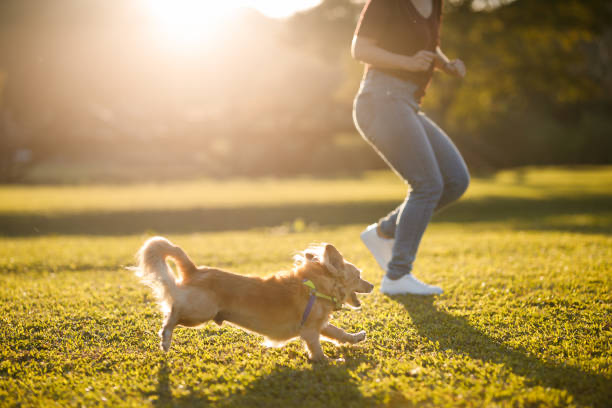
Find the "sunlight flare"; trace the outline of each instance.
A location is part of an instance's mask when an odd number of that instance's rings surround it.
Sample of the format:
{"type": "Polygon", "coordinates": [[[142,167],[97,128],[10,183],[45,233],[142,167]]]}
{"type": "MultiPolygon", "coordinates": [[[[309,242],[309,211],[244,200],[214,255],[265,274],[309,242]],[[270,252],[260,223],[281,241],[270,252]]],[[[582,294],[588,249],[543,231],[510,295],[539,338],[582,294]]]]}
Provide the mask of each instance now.
{"type": "Polygon", "coordinates": [[[239,6],[239,2],[231,1],[218,2],[195,0],[144,0],[148,9],[163,35],[176,46],[193,46],[201,43],[214,34],[227,17],[231,15],[239,6]]]}

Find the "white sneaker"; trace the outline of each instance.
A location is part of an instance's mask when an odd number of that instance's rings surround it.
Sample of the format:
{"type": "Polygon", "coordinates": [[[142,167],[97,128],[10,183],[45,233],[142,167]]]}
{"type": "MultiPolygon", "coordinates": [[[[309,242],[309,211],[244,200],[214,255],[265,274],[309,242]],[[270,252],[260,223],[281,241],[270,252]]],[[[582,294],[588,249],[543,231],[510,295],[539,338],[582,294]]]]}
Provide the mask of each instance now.
{"type": "Polygon", "coordinates": [[[394,239],[386,239],[379,236],[377,232],[377,224],[375,223],[367,227],[360,235],[362,241],[374,257],[382,270],[386,272],[388,263],[389,263],[392,257],[392,250],[394,242],[394,239]]]}
{"type": "Polygon", "coordinates": [[[382,279],[380,291],[385,294],[390,295],[408,294],[421,295],[433,295],[442,294],[443,290],[439,287],[426,284],[420,281],[411,274],[408,274],[394,281],[386,276],[382,279]]]}

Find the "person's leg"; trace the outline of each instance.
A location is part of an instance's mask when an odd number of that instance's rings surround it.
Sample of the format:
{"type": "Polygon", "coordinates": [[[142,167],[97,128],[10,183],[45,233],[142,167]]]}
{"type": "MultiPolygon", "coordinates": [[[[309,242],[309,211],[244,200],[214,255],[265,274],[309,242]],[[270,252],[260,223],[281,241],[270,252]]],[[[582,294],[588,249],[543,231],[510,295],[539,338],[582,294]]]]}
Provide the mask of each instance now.
{"type": "MultiPolygon", "coordinates": [[[[370,104],[369,108],[375,112],[367,112],[369,120],[364,127],[359,126],[363,134],[393,170],[409,183],[412,189],[397,213],[394,235],[395,239],[391,260],[387,267],[387,276],[391,279],[398,279],[411,272],[418,247],[424,232],[443,191],[443,180],[433,150],[421,121],[411,105],[397,98],[381,98],[376,99],[376,103],[370,104]]],[[[390,230],[383,220],[381,227],[383,234],[390,230]]],[[[359,109],[356,109],[356,118],[359,125],[359,109]]]]}
{"type": "MultiPolygon", "coordinates": [[[[423,129],[413,128],[409,137],[402,140],[397,147],[397,152],[411,152],[402,158],[398,156],[392,157],[394,168],[410,183],[411,190],[397,212],[394,236],[393,254],[387,269],[387,276],[391,279],[398,279],[407,274],[411,273],[416,254],[422,237],[440,198],[444,187],[443,180],[434,155],[423,129]]],[[[385,233],[386,229],[381,225],[381,230],[385,233]]]]}
{"type": "MultiPolygon", "coordinates": [[[[459,151],[451,140],[442,129],[423,113],[419,112],[418,117],[427,135],[430,144],[433,150],[443,181],[443,190],[439,201],[433,213],[436,213],[460,198],[467,189],[470,181],[469,173],[466,165],[459,151]]],[[[397,216],[401,212],[404,202],[387,215],[379,220],[379,225],[380,231],[384,237],[391,238],[395,238],[395,229],[397,222],[397,216]]]]}
{"type": "Polygon", "coordinates": [[[442,129],[423,113],[421,112],[418,116],[427,134],[443,178],[444,186],[442,195],[435,209],[435,214],[460,198],[468,188],[470,180],[469,172],[464,160],[459,151],[451,140],[442,129]]]}

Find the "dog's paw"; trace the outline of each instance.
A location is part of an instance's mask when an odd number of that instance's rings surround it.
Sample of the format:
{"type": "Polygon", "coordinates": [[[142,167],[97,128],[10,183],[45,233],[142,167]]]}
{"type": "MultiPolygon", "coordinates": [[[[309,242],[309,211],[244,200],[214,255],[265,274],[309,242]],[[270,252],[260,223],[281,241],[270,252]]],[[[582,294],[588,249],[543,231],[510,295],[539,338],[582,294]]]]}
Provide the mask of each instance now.
{"type": "Polygon", "coordinates": [[[326,356],[325,356],[318,359],[310,359],[310,362],[315,366],[333,365],[346,363],[346,360],[343,358],[330,358],[326,356]]]}
{"type": "Polygon", "coordinates": [[[366,332],[363,330],[359,332],[354,334],[353,333],[352,343],[355,344],[364,341],[366,338],[366,332]]]}
{"type": "Polygon", "coordinates": [[[170,347],[170,342],[166,342],[162,341],[160,343],[160,349],[165,352],[169,352],[168,351],[170,347]]]}
{"type": "Polygon", "coordinates": [[[310,355],[309,361],[315,364],[323,364],[329,362],[329,358],[325,355],[323,354],[319,354],[321,355],[311,356],[310,355]]]}

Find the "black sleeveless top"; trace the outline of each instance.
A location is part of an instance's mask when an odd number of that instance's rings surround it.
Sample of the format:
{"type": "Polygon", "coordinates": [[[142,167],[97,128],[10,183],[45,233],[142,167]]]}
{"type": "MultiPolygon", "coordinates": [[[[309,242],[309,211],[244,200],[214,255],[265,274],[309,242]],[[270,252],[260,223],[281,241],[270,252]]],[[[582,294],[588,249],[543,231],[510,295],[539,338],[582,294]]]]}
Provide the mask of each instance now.
{"type": "MultiPolygon", "coordinates": [[[[421,15],[415,7],[411,0],[368,0],[362,11],[355,33],[356,36],[366,37],[376,40],[378,46],[388,51],[398,54],[411,56],[422,50],[434,51],[439,44],[439,33],[441,18],[442,0],[433,0],[431,15],[426,18],[421,15]]],[[[416,101],[420,101],[433,75],[433,63],[428,71],[414,72],[399,69],[375,68],[398,78],[415,83],[419,87],[415,92],[416,101]]],[[[366,71],[373,67],[366,63],[366,71]]]]}

